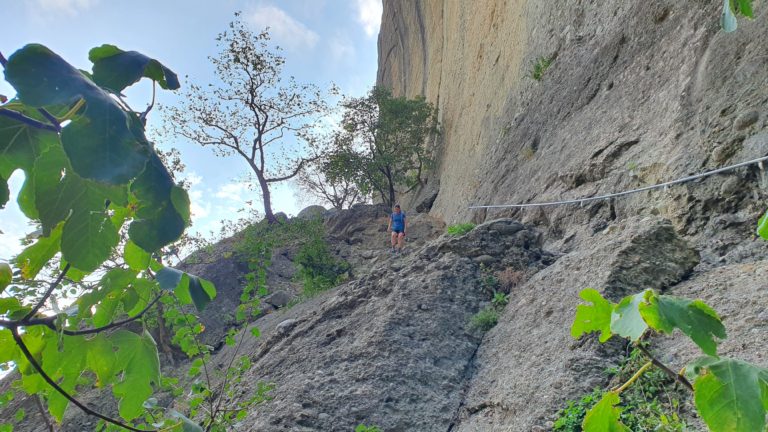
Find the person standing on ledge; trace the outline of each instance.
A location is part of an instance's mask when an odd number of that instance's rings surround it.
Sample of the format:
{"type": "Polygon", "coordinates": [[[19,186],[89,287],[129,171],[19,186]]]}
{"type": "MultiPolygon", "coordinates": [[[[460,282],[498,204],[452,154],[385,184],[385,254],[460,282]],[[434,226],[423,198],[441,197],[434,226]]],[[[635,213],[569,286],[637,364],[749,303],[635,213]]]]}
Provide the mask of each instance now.
{"type": "Polygon", "coordinates": [[[404,246],[407,225],[406,218],[406,214],[402,212],[399,203],[394,206],[393,212],[390,216],[389,220],[388,229],[391,233],[391,245],[393,253],[401,252],[404,246]]]}

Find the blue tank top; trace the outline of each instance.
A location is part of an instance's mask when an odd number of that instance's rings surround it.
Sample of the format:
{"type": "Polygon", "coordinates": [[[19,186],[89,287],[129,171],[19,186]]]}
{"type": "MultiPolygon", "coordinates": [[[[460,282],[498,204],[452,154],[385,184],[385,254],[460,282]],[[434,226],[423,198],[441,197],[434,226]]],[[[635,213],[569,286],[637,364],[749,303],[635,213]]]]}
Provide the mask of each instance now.
{"type": "Polygon", "coordinates": [[[401,231],[404,229],[405,217],[405,212],[401,211],[399,214],[395,213],[392,213],[391,217],[392,223],[392,229],[401,231]]]}

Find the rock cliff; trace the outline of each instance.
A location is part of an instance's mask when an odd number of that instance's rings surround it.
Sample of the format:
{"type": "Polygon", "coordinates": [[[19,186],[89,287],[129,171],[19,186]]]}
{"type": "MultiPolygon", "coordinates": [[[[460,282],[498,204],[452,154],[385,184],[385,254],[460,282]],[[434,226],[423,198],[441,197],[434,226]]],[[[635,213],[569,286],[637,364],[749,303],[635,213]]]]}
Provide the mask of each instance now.
{"type": "MultiPolygon", "coordinates": [[[[646,185],[765,154],[768,149],[766,137],[768,84],[767,8],[762,4],[755,21],[742,20],[738,33],[726,34],[719,30],[718,19],[722,1],[559,1],[487,0],[468,2],[445,0],[385,0],[380,38],[378,84],[392,88],[397,95],[423,94],[437,105],[443,133],[434,144],[438,165],[422,194],[414,197],[414,204],[439,189],[430,213],[450,223],[507,216],[530,219],[551,226],[568,224],[573,212],[581,218],[599,210],[594,208],[579,212],[571,208],[550,210],[546,212],[470,211],[470,204],[520,203],[595,195],[646,185]],[[552,61],[538,81],[531,77],[535,63],[544,58],[552,61]]],[[[620,216],[656,212],[673,220],[680,229],[692,217],[709,217],[711,208],[691,208],[691,193],[685,187],[665,193],[655,192],[616,201],[610,212],[620,216]]]]}

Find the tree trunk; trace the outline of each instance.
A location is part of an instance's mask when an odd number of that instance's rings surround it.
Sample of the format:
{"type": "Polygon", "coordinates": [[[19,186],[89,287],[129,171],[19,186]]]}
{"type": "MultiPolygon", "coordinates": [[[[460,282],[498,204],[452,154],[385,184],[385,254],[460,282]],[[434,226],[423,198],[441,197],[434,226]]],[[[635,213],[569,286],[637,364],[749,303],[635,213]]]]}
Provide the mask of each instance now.
{"type": "Polygon", "coordinates": [[[264,208],[265,216],[266,219],[269,224],[273,224],[278,222],[273,212],[271,205],[271,197],[268,183],[262,177],[257,174],[258,181],[261,188],[264,208]]]}

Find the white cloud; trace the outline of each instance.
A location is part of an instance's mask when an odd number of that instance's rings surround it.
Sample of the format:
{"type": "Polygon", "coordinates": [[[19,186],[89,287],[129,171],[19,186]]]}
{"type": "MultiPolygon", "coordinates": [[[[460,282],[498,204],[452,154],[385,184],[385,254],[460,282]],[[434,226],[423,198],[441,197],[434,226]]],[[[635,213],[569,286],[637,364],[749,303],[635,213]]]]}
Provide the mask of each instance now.
{"type": "Polygon", "coordinates": [[[243,182],[231,182],[221,186],[215,193],[215,197],[222,199],[240,202],[245,202],[251,194],[249,187],[249,183],[243,182]]]}
{"type": "Polygon", "coordinates": [[[363,27],[367,35],[371,37],[378,35],[383,10],[382,1],[380,0],[356,0],[358,16],[358,20],[363,27]]]}
{"type": "Polygon", "coordinates": [[[266,27],[270,27],[270,33],[275,41],[289,49],[308,48],[313,48],[316,44],[319,38],[318,34],[308,28],[302,23],[298,21],[289,15],[283,10],[275,6],[263,5],[251,11],[246,16],[246,21],[260,30],[266,27]]]}
{"type": "Polygon", "coordinates": [[[47,14],[65,14],[71,17],[78,15],[80,12],[88,10],[97,4],[101,0],[37,0],[37,5],[36,9],[47,14]]]}

